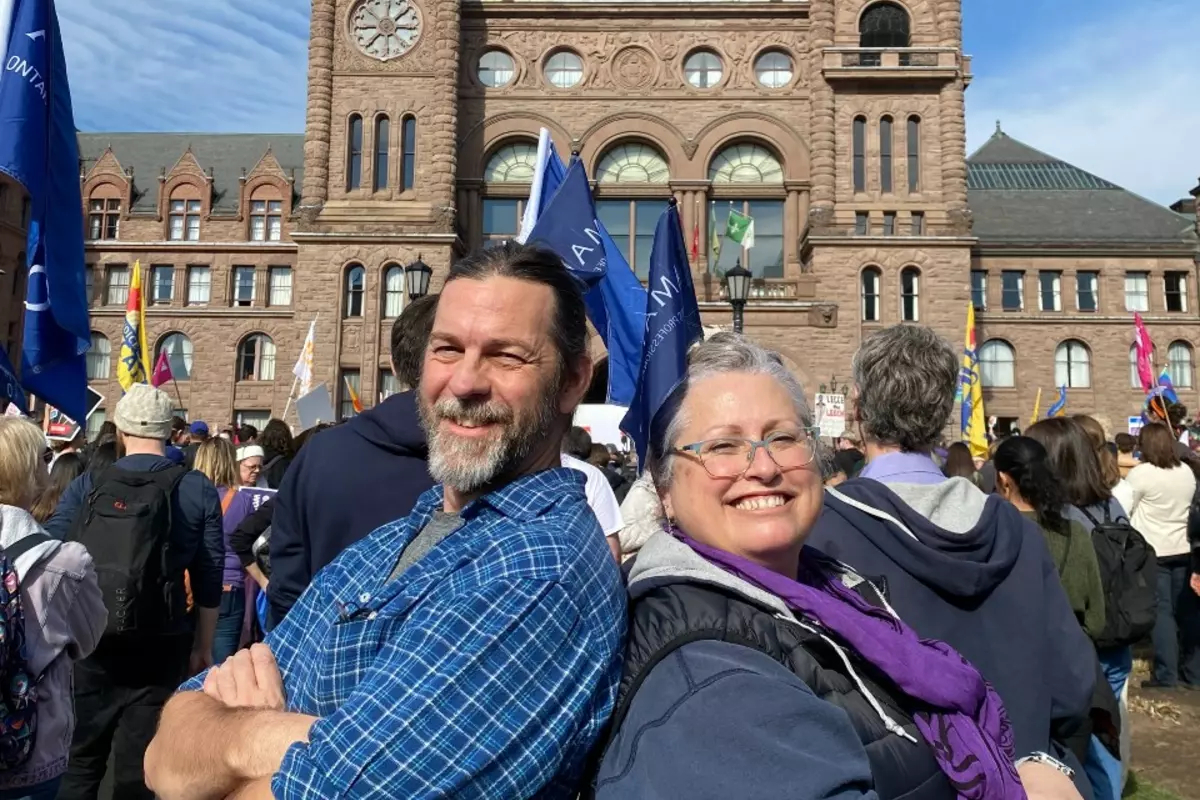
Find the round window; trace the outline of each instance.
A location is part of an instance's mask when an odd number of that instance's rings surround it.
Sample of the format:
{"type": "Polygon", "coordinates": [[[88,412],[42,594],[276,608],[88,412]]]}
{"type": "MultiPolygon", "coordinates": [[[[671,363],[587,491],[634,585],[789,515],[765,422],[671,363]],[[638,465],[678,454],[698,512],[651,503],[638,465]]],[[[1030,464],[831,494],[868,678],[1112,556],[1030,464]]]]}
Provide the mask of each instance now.
{"type": "Polygon", "coordinates": [[[723,76],[723,69],[721,60],[716,54],[710,51],[698,51],[689,55],[685,61],[684,68],[685,77],[688,83],[697,88],[705,89],[712,88],[720,83],[723,76]]]}
{"type": "Polygon", "coordinates": [[[501,50],[493,49],[483,53],[479,59],[478,72],[478,78],[483,85],[490,88],[497,88],[509,84],[515,78],[515,63],[509,54],[501,50]]]}
{"type": "Polygon", "coordinates": [[[754,67],[757,80],[764,88],[777,89],[786,86],[793,79],[793,62],[789,55],[780,51],[769,51],[762,54],[756,59],[754,67]]]}
{"type": "Polygon", "coordinates": [[[583,75],[583,63],[581,58],[572,51],[560,51],[553,54],[546,62],[545,73],[548,81],[552,86],[563,89],[574,87],[582,81],[583,75]]]}

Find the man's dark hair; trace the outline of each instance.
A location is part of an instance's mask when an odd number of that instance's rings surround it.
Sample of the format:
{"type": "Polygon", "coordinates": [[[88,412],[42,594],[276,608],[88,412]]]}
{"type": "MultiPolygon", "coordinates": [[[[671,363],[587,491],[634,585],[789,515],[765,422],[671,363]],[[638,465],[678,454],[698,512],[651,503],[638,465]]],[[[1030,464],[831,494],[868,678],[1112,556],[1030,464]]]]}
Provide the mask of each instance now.
{"type": "Polygon", "coordinates": [[[416,387],[419,382],[425,353],[435,317],[438,300],[438,294],[431,294],[414,300],[407,305],[392,326],[391,337],[391,361],[396,378],[408,389],[416,387]]]}
{"type": "Polygon", "coordinates": [[[590,457],[592,446],[592,440],[588,432],[581,427],[573,426],[566,434],[563,439],[562,451],[578,459],[586,461],[590,457]]]}
{"type": "Polygon", "coordinates": [[[176,416],[172,418],[171,428],[172,427],[172,436],[187,431],[189,427],[187,422],[181,417],[176,416]]]}
{"type": "Polygon", "coordinates": [[[446,283],[460,279],[482,280],[492,277],[507,277],[547,286],[554,294],[555,306],[551,335],[560,357],[560,367],[564,372],[575,369],[578,362],[588,354],[587,318],[581,286],[565,267],[557,254],[543,247],[520,244],[510,240],[493,247],[477,250],[451,267],[446,283]]]}
{"type": "Polygon", "coordinates": [[[1117,434],[1114,438],[1117,449],[1121,453],[1128,454],[1132,454],[1137,444],[1135,437],[1130,434],[1122,432],[1117,434]]]}
{"type": "Polygon", "coordinates": [[[243,444],[249,442],[254,441],[258,435],[258,431],[255,426],[248,424],[244,424],[237,429],[237,436],[238,442],[243,444]]]}
{"type": "Polygon", "coordinates": [[[271,418],[256,441],[265,450],[271,450],[274,456],[281,456],[287,458],[294,455],[294,443],[290,430],[285,422],[277,418],[271,418]]]}

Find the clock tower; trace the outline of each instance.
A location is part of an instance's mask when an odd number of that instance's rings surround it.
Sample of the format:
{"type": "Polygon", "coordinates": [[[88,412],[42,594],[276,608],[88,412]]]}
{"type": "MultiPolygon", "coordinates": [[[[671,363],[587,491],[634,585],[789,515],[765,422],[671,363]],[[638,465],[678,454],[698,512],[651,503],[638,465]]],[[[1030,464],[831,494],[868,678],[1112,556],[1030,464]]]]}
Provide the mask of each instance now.
{"type": "Polygon", "coordinates": [[[373,397],[387,377],[390,329],[396,310],[397,274],[419,260],[434,270],[429,291],[438,291],[458,246],[455,203],[457,99],[459,59],[459,3],[428,0],[313,0],[308,68],[308,88],[303,180],[297,229],[292,235],[299,248],[297,284],[313,288],[298,291],[297,314],[317,317],[317,342],[333,342],[334,348],[317,347],[317,368],[332,386],[342,386],[341,374],[357,374],[360,395],[373,397]],[[330,307],[348,305],[355,297],[354,306],[332,316],[330,307]]]}

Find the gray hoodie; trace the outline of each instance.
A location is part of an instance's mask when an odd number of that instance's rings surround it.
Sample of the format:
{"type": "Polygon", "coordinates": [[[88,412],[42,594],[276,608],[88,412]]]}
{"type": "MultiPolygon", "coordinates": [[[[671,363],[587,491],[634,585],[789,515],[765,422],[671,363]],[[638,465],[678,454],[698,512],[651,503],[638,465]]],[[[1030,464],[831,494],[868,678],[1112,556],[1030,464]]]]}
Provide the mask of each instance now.
{"type": "MultiPolygon", "coordinates": [[[[771,657],[752,648],[721,641],[703,640],[683,645],[651,669],[638,690],[601,763],[596,783],[596,800],[754,797],[856,800],[876,798],[866,751],[844,710],[817,697],[803,681],[771,657]]],[[[801,624],[782,600],[714,566],[661,528],[644,543],[629,574],[629,592],[634,600],[660,586],[673,583],[708,584],[735,593],[783,618],[801,624]]],[[[848,575],[848,583],[861,580],[848,575]]]]}
{"type": "MultiPolygon", "coordinates": [[[[75,722],[72,692],[73,662],[89,655],[95,648],[106,626],[107,614],[90,555],[80,543],[53,540],[34,547],[19,557],[14,565],[20,581],[29,670],[38,677],[37,730],[34,749],[29,761],[19,769],[0,772],[0,789],[25,787],[55,778],[65,773],[75,722]]],[[[26,536],[45,532],[28,511],[12,506],[0,505],[0,546],[7,548],[26,536]]]]}

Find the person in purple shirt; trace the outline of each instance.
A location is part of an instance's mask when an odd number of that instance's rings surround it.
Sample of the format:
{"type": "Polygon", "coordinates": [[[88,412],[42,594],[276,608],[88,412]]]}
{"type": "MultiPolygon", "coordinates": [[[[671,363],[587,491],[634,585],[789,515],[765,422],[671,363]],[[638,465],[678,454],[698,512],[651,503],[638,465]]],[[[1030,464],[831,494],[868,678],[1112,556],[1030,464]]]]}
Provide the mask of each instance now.
{"type": "Polygon", "coordinates": [[[931,455],[952,413],[959,370],[957,350],[929,328],[908,324],[882,330],[864,339],[852,363],[854,385],[849,420],[861,433],[867,464],[858,477],[826,491],[823,510],[808,543],[877,584],[897,614],[921,636],[946,642],[976,666],[1002,698],[1011,722],[1018,769],[1031,797],[1093,797],[1081,764],[1087,745],[1087,722],[1097,670],[1095,651],[1075,618],[1040,530],[1000,497],[985,495],[968,478],[946,478],[931,455]],[[1065,743],[1082,742],[1082,750],[1071,751],[1065,743]]]}

